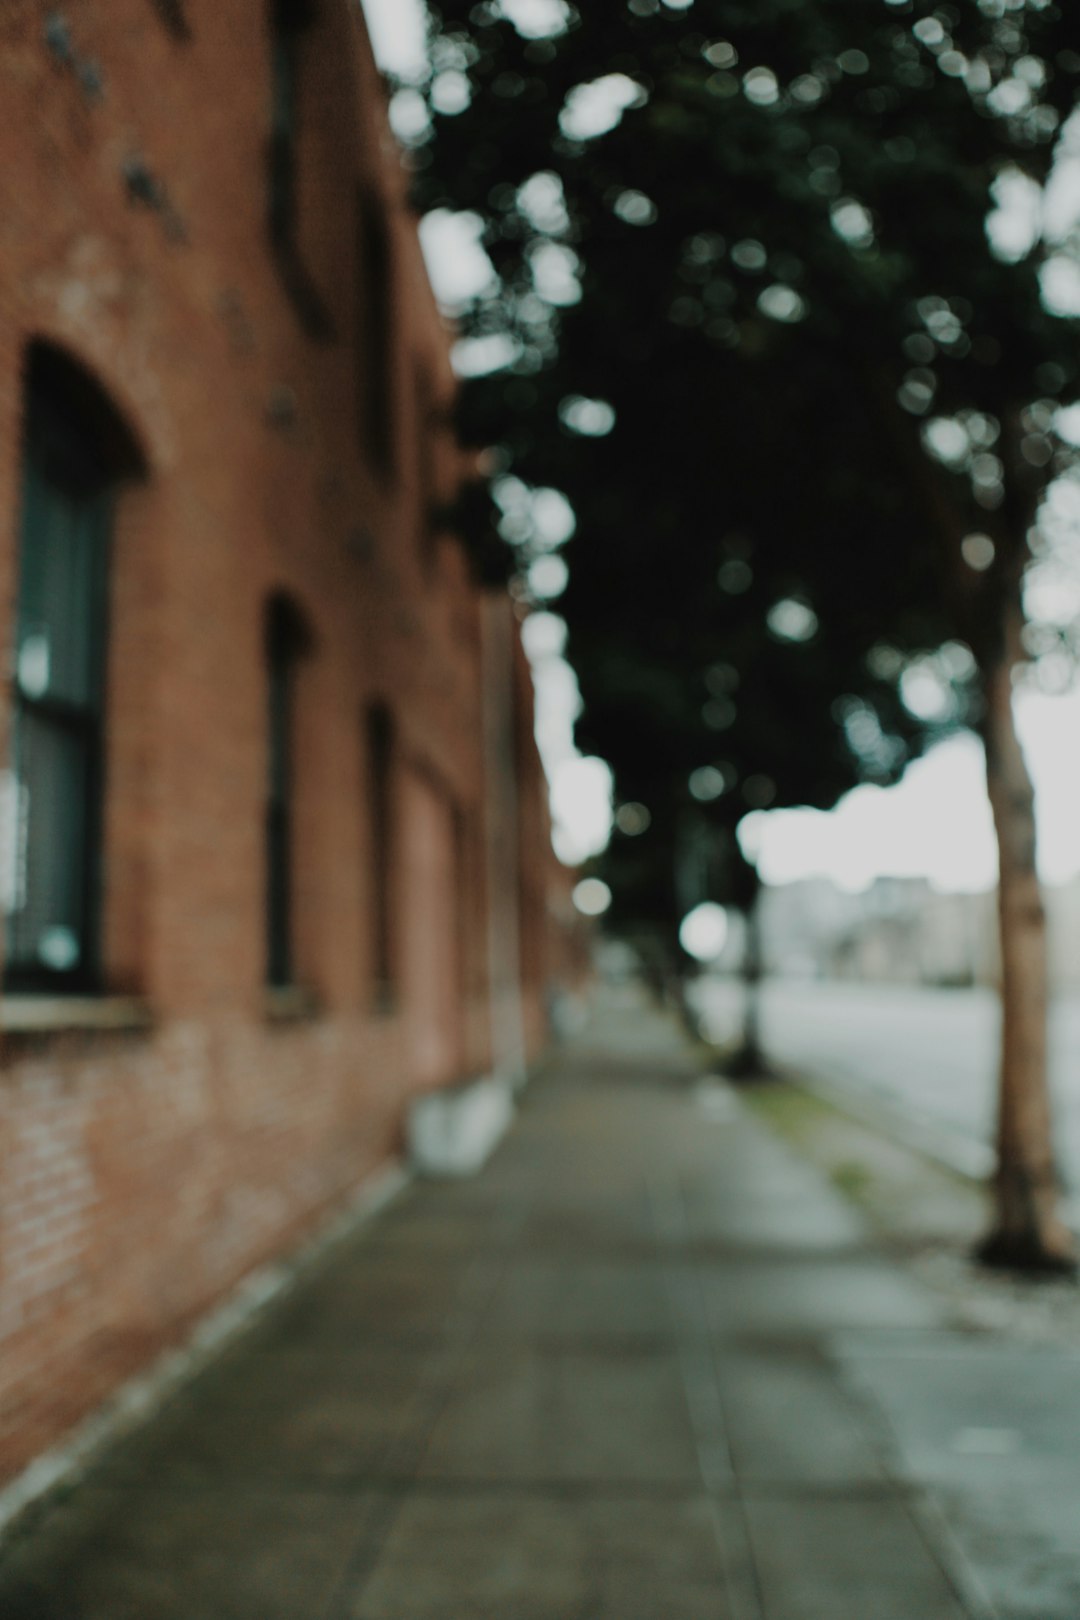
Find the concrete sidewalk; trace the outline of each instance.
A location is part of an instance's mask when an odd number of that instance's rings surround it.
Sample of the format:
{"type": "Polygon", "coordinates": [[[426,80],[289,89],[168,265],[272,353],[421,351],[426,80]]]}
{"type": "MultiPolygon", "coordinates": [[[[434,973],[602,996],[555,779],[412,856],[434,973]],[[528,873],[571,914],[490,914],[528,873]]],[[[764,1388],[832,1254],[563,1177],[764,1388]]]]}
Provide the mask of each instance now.
{"type": "Polygon", "coordinates": [[[2,1620],[956,1620],[969,1615],[1071,1620],[1080,1612],[1080,1568],[1066,1553],[1080,1503],[1080,1362],[1061,1353],[1022,1351],[951,1331],[940,1304],[876,1251],[850,1207],[741,1110],[724,1087],[698,1084],[675,1030],[629,990],[609,992],[606,1007],[525,1095],[518,1124],[487,1170],[471,1183],[417,1185],[334,1255],[276,1312],[4,1549],[0,1562],[2,1620]],[[1041,1513],[1051,1527],[1041,1560],[1033,1557],[1028,1520],[1041,1513]],[[1049,1379],[1052,1424],[1033,1393],[1049,1379]]]}

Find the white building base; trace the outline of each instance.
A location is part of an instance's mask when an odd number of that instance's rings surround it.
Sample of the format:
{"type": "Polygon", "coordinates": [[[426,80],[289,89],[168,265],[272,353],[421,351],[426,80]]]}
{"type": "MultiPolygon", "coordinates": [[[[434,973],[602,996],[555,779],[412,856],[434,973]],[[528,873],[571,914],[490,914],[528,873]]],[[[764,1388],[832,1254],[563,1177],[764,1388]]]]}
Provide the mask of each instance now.
{"type": "Polygon", "coordinates": [[[480,1171],[509,1127],[514,1111],[512,1088],[505,1079],[489,1077],[459,1087],[423,1096],[413,1103],[409,1113],[407,1132],[409,1164],[416,1174],[432,1177],[466,1177],[480,1171]]]}

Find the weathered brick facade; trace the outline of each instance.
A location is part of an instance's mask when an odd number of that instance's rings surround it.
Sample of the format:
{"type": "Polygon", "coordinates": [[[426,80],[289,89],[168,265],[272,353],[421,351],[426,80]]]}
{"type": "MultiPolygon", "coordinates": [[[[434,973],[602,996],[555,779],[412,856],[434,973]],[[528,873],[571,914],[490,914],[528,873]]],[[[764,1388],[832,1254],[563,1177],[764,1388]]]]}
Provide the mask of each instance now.
{"type": "Polygon", "coordinates": [[[430,514],[453,493],[461,464],[446,422],[454,386],[358,8],[347,1],[196,0],[5,0],[0,15],[0,752],[6,907],[16,906],[19,802],[13,787],[28,370],[35,355],[75,368],[122,422],[131,445],[113,492],[107,607],[99,984],[94,995],[62,998],[7,985],[0,1008],[0,1476],[8,1477],[195,1321],[254,1265],[294,1244],[396,1152],[408,1095],[490,1067],[493,891],[507,847],[514,848],[519,881],[494,901],[519,937],[527,1052],[543,1039],[549,852],[541,779],[531,738],[531,693],[520,657],[493,669],[487,624],[510,612],[473,587],[458,541],[434,530],[430,514]],[[304,634],[292,671],[288,984],[267,990],[267,625],[271,602],[285,603],[304,634]],[[502,681],[515,695],[517,804],[500,791],[486,712],[502,681]],[[500,812],[514,816],[515,837],[491,858],[500,812]]]}

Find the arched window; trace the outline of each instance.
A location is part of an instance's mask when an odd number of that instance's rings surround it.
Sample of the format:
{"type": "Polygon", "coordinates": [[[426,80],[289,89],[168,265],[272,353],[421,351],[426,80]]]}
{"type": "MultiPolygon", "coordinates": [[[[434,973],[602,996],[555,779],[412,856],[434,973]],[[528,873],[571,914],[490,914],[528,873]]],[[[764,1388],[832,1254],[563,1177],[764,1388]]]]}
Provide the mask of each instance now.
{"type": "Polygon", "coordinates": [[[13,833],[4,898],[6,915],[4,978],[5,988],[98,991],[101,987],[101,845],[105,744],[105,686],[109,544],[113,495],[119,482],[140,470],[137,451],[105,396],[76,364],[47,345],[33,345],[28,359],[24,424],[23,477],[13,675],[13,731],[10,775],[13,833]]]}
{"type": "Polygon", "coordinates": [[[300,614],[287,597],[275,596],[269,604],[266,621],[266,663],[268,715],[267,742],[266,852],[266,980],[271,989],[285,988],[295,984],[295,971],[292,908],[294,849],[293,745],[296,678],[299,662],[311,643],[300,614]]]}

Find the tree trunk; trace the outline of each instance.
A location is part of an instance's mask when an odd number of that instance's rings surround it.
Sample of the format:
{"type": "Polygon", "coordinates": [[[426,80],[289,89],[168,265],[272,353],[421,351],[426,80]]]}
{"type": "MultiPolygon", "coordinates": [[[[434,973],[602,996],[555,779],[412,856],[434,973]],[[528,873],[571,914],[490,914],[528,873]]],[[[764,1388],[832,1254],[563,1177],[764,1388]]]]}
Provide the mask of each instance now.
{"type": "Polygon", "coordinates": [[[734,1078],[760,1078],[768,1074],[768,1066],[761,1043],[760,1022],[761,985],[763,974],[759,904],[761,895],[759,891],[743,912],[745,923],[745,946],[741,968],[743,996],[742,1005],[742,1034],[739,1047],[726,1067],[727,1074],[734,1078]]]}
{"type": "Polygon", "coordinates": [[[759,905],[760,893],[754,899],[746,913],[746,944],[743,968],[744,995],[743,1045],[748,1066],[752,1063],[756,1072],[760,1072],[764,1065],[761,1041],[760,1008],[763,967],[759,905]]]}
{"type": "Polygon", "coordinates": [[[1037,871],[1033,786],[1016,732],[1012,698],[1012,674],[1018,651],[1020,619],[1015,613],[1000,656],[984,675],[986,709],[983,727],[988,790],[998,843],[1000,871],[998,894],[1001,966],[1002,1036],[993,1230],[978,1251],[985,1263],[1027,1270],[1073,1270],[1075,1265],[1074,1243],[1059,1214],[1059,1186],[1054,1160],[1047,1064],[1048,983],[1046,917],[1037,871]]]}
{"type": "Polygon", "coordinates": [[[674,1011],[686,1033],[695,1041],[701,1040],[701,1032],[688,995],[687,960],[678,942],[677,934],[671,936],[659,935],[638,939],[636,943],[641,969],[642,978],[656,1005],[662,1009],[674,1011]]]}
{"type": "Polygon", "coordinates": [[[978,1254],[987,1263],[1031,1271],[1075,1271],[1074,1240],[1059,1215],[1060,1190],[1054,1160],[1047,1064],[1048,983],[1045,909],[1037,874],[1033,786],[1017,735],[1012,703],[1012,673],[1023,656],[1022,576],[1029,554],[1026,535],[1037,514],[1043,486],[1022,452],[1023,427],[1019,418],[1003,418],[1002,450],[1009,473],[1009,495],[989,530],[998,553],[993,573],[981,579],[963,564],[964,515],[948,496],[911,423],[896,406],[893,381],[885,374],[870,377],[867,395],[921,494],[928,518],[941,539],[942,580],[958,627],[979,658],[985,708],[982,725],[988,788],[999,853],[998,905],[1001,965],[1002,1041],[998,1109],[994,1223],[978,1254]]]}

